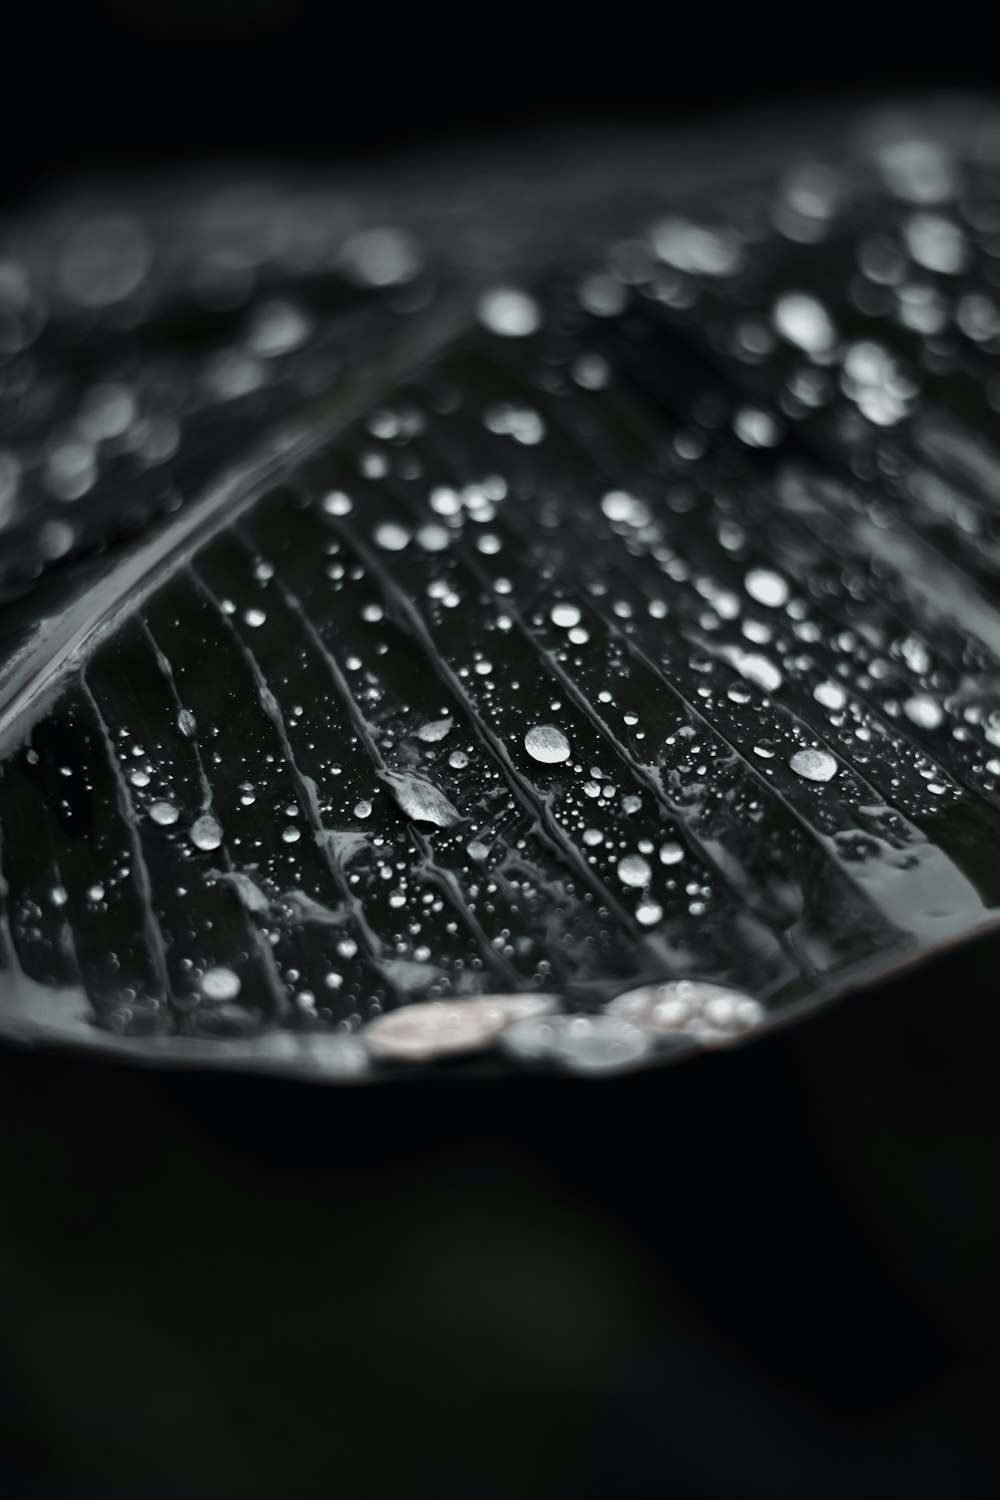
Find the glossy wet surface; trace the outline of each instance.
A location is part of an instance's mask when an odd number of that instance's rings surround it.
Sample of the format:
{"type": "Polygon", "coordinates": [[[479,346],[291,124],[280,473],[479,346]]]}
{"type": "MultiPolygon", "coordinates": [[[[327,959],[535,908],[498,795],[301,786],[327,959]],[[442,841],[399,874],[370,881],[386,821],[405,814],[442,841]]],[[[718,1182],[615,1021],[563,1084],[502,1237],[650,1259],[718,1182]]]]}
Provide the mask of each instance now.
{"type": "Polygon", "coordinates": [[[60,208],[14,230],[0,273],[0,307],[12,308],[3,376],[4,759],[0,793],[5,920],[0,1024],[14,1034],[110,1045],[140,1058],[272,1066],[353,1081],[459,1053],[505,1065],[612,1071],[743,1038],[775,1019],[991,924],[1000,905],[1000,437],[1000,127],[989,115],[930,114],[817,129],[815,147],[743,143],[742,171],[721,151],[694,173],[670,145],[533,167],[533,176],[381,194],[288,183],[163,197],[137,212],[60,208]],[[378,1043],[384,1012],[425,1004],[409,1018],[403,1056],[378,1043]],[[456,1013],[472,997],[489,997],[475,1022],[456,1013]],[[523,993],[545,997],[526,1015],[509,1002],[523,993]]]}

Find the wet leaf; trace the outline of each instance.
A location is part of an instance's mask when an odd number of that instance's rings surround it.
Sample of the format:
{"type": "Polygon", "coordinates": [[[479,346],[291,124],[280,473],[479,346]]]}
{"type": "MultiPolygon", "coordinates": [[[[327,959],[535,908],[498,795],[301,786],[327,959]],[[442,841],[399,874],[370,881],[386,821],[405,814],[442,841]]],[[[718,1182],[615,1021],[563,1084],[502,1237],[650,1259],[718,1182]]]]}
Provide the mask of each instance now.
{"type": "Polygon", "coordinates": [[[103,1047],[140,1060],[274,1068],[339,1079],[386,1076],[456,1054],[488,1065],[612,1071],[750,1038],[767,1025],[993,924],[1000,901],[1000,471],[999,128],[992,115],[950,108],[909,118],[844,120],[696,153],[680,168],[668,143],[551,154],[486,185],[466,168],[376,185],[302,180],[164,187],[143,200],[60,203],[12,228],[0,273],[0,450],[2,963],[0,1026],[10,1036],[103,1047]]]}

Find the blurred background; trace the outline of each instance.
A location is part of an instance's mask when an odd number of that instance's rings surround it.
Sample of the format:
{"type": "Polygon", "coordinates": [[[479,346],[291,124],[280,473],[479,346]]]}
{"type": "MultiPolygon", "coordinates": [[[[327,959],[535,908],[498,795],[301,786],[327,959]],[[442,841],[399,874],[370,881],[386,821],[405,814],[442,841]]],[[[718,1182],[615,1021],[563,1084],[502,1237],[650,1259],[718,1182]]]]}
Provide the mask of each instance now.
{"type": "Polygon", "coordinates": [[[823,100],[955,88],[991,93],[997,85],[997,65],[971,9],[953,8],[932,22],[853,4],[787,12],[780,8],[673,7],[647,14],[604,6],[590,13],[522,6],[481,10],[336,6],[303,0],[37,0],[14,7],[6,17],[1,109],[7,148],[1,178],[7,195],[33,190],[51,176],[93,165],[152,165],[210,155],[304,155],[323,158],[452,144],[473,134],[494,138],[554,125],[713,125],[727,111],[822,104],[823,100]]]}
{"type": "MultiPolygon", "coordinates": [[[[998,945],[981,944],[734,1054],[611,1082],[449,1082],[342,1091],[252,1079],[171,1075],[0,1049],[0,1486],[6,1495],[131,1500],[408,1495],[477,1500],[511,1496],[832,1497],[986,1497],[1000,1493],[1000,1295],[998,945]]],[[[302,158],[369,163],[479,138],[494,142],[555,127],[716,129],[736,112],[773,113],[842,100],[956,90],[995,95],[999,70],[977,29],[960,14],[900,20],[847,9],[672,12],[355,9],[286,0],[36,0],[4,16],[0,206],[5,211],[82,174],[122,168],[141,173],[204,158],[302,158]]]]}

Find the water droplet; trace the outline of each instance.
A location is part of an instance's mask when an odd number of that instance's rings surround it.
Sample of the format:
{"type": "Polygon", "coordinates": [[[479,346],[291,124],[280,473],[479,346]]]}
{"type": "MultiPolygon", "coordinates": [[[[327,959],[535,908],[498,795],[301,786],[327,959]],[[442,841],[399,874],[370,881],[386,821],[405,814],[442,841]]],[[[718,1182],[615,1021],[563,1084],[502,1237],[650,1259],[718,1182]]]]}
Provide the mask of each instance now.
{"type": "Polygon", "coordinates": [[[788,763],[792,770],[805,779],[816,782],[827,782],[837,774],[838,768],[837,763],[833,756],[825,750],[809,748],[795,752],[789,759],[788,763]]]}
{"type": "Polygon", "coordinates": [[[486,292],[479,299],[477,306],[479,319],[487,329],[496,334],[508,337],[526,337],[537,331],[541,322],[541,310],[536,300],[523,291],[510,287],[497,287],[486,292]]]}
{"type": "Polygon", "coordinates": [[[569,758],[571,751],[568,739],[558,727],[550,724],[532,726],[525,735],[524,744],[529,754],[537,761],[549,764],[564,762],[569,758]]]}
{"type": "Polygon", "coordinates": [[[528,408],[510,403],[499,403],[489,407],[484,414],[484,422],[489,431],[502,436],[508,436],[525,446],[535,446],[543,440],[546,431],[543,419],[535,412],[528,408]]]}
{"type": "Polygon", "coordinates": [[[813,696],[815,700],[825,707],[831,710],[840,710],[846,705],[846,693],[840,685],[831,681],[824,681],[815,688],[813,696]]]}
{"type": "Polygon", "coordinates": [[[650,1039],[647,1033],[629,1023],[607,1015],[587,1016],[554,1015],[526,1019],[511,1027],[501,1036],[504,1049],[526,1061],[552,1061],[581,1072],[613,1072],[635,1063],[650,1050],[650,1039]]]}
{"type": "Polygon", "coordinates": [[[439,1056],[475,1051],[491,1045],[510,1024],[550,1009],[555,997],[525,994],[488,996],[456,1001],[433,1001],[407,1005],[372,1020],[361,1033],[363,1042],[374,1056],[396,1061],[420,1061],[439,1056]]]}
{"type": "Polygon", "coordinates": [[[606,1006],[607,1014],[658,1036],[687,1036],[707,1046],[723,1045],[736,1039],[760,1025],[766,1016],[763,1008],[744,993],[724,986],[695,980],[683,980],[644,986],[618,996],[606,1006]]]}
{"type": "Polygon", "coordinates": [[[178,809],[172,804],[165,800],[159,800],[152,803],[149,808],[149,815],[156,823],[162,826],[169,826],[176,823],[179,817],[178,809]]]}
{"type": "Polygon", "coordinates": [[[944,714],[939,704],[933,699],[925,695],[914,695],[907,699],[903,705],[904,712],[909,720],[920,728],[931,730],[939,728],[944,719],[944,714]]]}
{"type": "Polygon", "coordinates": [[[787,583],[778,574],[764,568],[754,568],[746,575],[745,586],[750,596],[757,602],[769,608],[779,608],[787,602],[789,591],[787,583]]]}
{"type": "Polygon", "coordinates": [[[877,162],[891,191],[898,197],[914,203],[938,203],[950,196],[955,186],[953,165],[944,147],[937,142],[905,137],[887,143],[877,151],[877,162]]]}
{"type": "Polygon", "coordinates": [[[387,522],[378,526],[375,532],[375,539],[378,545],[386,550],[395,551],[401,551],[407,546],[410,539],[410,533],[401,526],[395,523],[387,522]]]}
{"type": "Polygon", "coordinates": [[[782,429],[777,420],[769,413],[759,408],[744,407],[737,412],[733,420],[733,429],[736,434],[747,446],[755,448],[773,448],[781,441],[782,429]]]}
{"type": "Polygon", "coordinates": [[[195,820],[189,831],[189,836],[192,842],[197,848],[207,851],[216,849],[221,845],[223,836],[221,825],[215,817],[210,814],[203,814],[195,820]]]}
{"type": "Polygon", "coordinates": [[[647,505],[641,500],[624,491],[616,490],[608,493],[602,498],[601,507],[604,514],[609,520],[636,526],[646,526],[650,520],[650,513],[647,505]]]}
{"type": "Polygon", "coordinates": [[[414,821],[430,823],[443,828],[450,827],[461,821],[461,815],[444,794],[430,782],[412,773],[385,771],[382,778],[389,784],[402,811],[414,821]]]}
{"type": "Polygon", "coordinates": [[[651,879],[651,871],[647,860],[637,854],[629,854],[619,860],[617,866],[617,874],[622,883],[631,887],[645,887],[651,879]]]}
{"type": "Polygon", "coordinates": [[[817,354],[828,350],[835,342],[836,332],[827,312],[818,300],[803,293],[788,293],[777,300],[773,315],[775,327],[781,336],[807,353],[817,354]]]}
{"type": "Polygon", "coordinates": [[[961,231],[954,223],[935,213],[917,213],[912,215],[904,227],[904,236],[910,255],[914,261],[925,269],[947,275],[961,274],[967,263],[967,247],[961,231]]]}
{"type": "Polygon", "coordinates": [[[569,629],[579,624],[581,617],[581,612],[575,605],[568,603],[558,603],[552,607],[550,614],[551,621],[558,627],[569,629]]]}
{"type": "Polygon", "coordinates": [[[726,653],[738,672],[747,680],[769,693],[777,691],[783,684],[782,672],[767,658],[760,653],[748,653],[739,648],[730,648],[726,653]]]}
{"type": "Polygon", "coordinates": [[[353,509],[353,502],[343,491],[332,491],[325,496],[322,501],[323,509],[330,515],[341,517],[350,514],[353,509]]]}
{"type": "Polygon", "coordinates": [[[575,382],[583,388],[589,390],[599,390],[608,385],[610,378],[610,370],[606,360],[602,356],[594,354],[583,354],[575,360],[571,368],[571,375],[575,382]]]}
{"type": "Polygon", "coordinates": [[[740,258],[739,248],[732,239],[685,220],[673,218],[659,223],[652,232],[653,247],[660,260],[678,270],[691,274],[718,276],[729,274],[738,267],[740,258]]]}
{"type": "Polygon", "coordinates": [[[426,743],[434,743],[443,739],[450,731],[453,726],[453,720],[449,717],[423,724],[417,731],[417,738],[426,743]]]}
{"type": "Polygon", "coordinates": [[[346,274],[358,284],[376,287],[390,287],[411,281],[421,270],[421,254],[416,240],[406,231],[392,227],[378,227],[361,230],[351,235],[344,246],[342,260],[346,274]]]}
{"type": "Polygon", "coordinates": [[[288,353],[302,345],[310,335],[312,328],[311,322],[302,310],[290,302],[276,299],[262,304],[254,310],[247,336],[247,344],[253,353],[263,358],[273,358],[288,353]]]}
{"type": "Polygon", "coordinates": [[[227,967],[217,966],[207,969],[201,978],[200,987],[204,997],[214,1001],[226,1001],[234,999],[240,994],[241,982],[237,974],[227,967]]]}

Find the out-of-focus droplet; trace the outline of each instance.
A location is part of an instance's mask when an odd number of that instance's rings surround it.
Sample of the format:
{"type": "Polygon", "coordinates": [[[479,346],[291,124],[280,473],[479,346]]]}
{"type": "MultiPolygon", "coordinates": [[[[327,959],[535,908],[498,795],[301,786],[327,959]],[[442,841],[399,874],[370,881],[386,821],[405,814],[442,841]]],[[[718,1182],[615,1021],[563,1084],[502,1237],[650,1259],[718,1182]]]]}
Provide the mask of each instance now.
{"type": "Polygon", "coordinates": [[[766,1016],[759,1003],[740,991],[716,984],[693,980],[682,980],[644,986],[618,996],[606,1006],[606,1013],[657,1036],[690,1038],[706,1046],[722,1045],[737,1040],[760,1025],[766,1016]]]}
{"type": "Polygon", "coordinates": [[[375,1018],[361,1032],[362,1042],[375,1057],[394,1061],[420,1061],[483,1049],[493,1044],[507,1027],[523,1018],[547,1011],[555,1002],[554,997],[527,994],[488,996],[464,1000],[423,1002],[410,1005],[375,1018]]]}
{"type": "Polygon", "coordinates": [[[228,967],[218,966],[207,969],[201,979],[200,986],[202,993],[207,999],[215,1001],[226,1001],[235,999],[241,991],[241,982],[237,974],[228,967]]]}
{"type": "Polygon", "coordinates": [[[513,287],[496,287],[484,293],[477,303],[478,316],[483,325],[492,333],[507,337],[526,337],[536,332],[541,325],[541,310],[535,299],[525,292],[513,287]]]}
{"type": "Polygon", "coordinates": [[[648,1033],[626,1021],[606,1015],[586,1016],[553,1015],[549,1017],[536,1017],[522,1021],[504,1033],[502,1043],[506,1050],[528,1062],[551,1062],[582,1073],[611,1073],[633,1065],[652,1049],[648,1033]]]}

